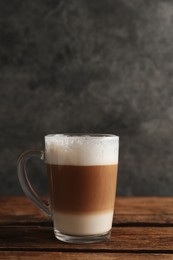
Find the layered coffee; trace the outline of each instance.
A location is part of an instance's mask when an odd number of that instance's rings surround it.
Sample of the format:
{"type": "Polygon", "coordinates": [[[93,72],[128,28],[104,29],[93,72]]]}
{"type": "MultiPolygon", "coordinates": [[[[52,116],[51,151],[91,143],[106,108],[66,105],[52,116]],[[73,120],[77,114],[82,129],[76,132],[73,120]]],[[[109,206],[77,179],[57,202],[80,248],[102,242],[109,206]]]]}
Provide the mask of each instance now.
{"type": "Polygon", "coordinates": [[[114,205],[116,188],[118,153],[117,145],[113,142],[100,142],[100,139],[95,136],[92,138],[76,136],[70,136],[51,135],[46,136],[45,145],[46,161],[48,170],[50,190],[51,204],[55,230],[68,235],[89,235],[102,234],[108,232],[111,228],[114,209],[114,205]]]}

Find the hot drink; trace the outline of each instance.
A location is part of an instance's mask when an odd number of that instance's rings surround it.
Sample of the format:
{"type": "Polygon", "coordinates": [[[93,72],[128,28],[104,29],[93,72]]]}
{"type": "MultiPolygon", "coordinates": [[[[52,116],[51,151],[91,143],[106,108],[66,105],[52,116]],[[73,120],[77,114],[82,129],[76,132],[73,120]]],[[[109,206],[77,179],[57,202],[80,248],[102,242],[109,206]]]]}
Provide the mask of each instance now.
{"type": "Polygon", "coordinates": [[[114,207],[117,173],[117,157],[116,146],[111,143],[109,144],[102,144],[97,137],[89,138],[87,136],[82,138],[82,142],[80,137],[67,137],[63,140],[56,137],[46,136],[46,160],[48,172],[51,200],[51,204],[55,230],[57,230],[65,234],[72,235],[89,235],[102,234],[107,232],[111,229],[114,207]]]}
{"type": "Polygon", "coordinates": [[[32,201],[35,205],[52,218],[54,225],[54,231],[56,238],[62,241],[72,243],[88,243],[104,241],[109,238],[112,225],[116,187],[118,159],[119,141],[119,137],[114,135],[90,134],[86,135],[74,134],[69,135],[63,134],[45,135],[45,150],[28,150],[21,154],[18,161],[18,174],[20,182],[24,192],[32,201]],[[46,163],[48,175],[50,199],[48,203],[41,199],[38,194],[34,191],[27,175],[26,161],[33,157],[38,158],[42,160],[46,163]]]}

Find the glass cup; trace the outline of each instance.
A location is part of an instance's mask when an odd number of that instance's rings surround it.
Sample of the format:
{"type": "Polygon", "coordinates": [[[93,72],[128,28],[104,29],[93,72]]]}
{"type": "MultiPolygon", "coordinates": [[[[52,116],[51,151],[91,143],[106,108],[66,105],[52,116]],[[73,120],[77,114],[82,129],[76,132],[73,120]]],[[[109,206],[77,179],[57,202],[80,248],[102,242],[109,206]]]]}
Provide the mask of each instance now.
{"type": "Polygon", "coordinates": [[[70,243],[92,243],[107,240],[110,236],[113,218],[116,189],[119,145],[119,137],[114,135],[102,134],[52,134],[45,136],[45,147],[44,151],[40,151],[28,150],[21,154],[18,161],[18,177],[23,190],[26,195],[31,201],[48,215],[52,217],[54,226],[54,231],[56,238],[62,241],[70,243]],[[48,180],[49,184],[50,201],[49,204],[44,202],[33,189],[27,177],[26,164],[27,160],[33,157],[38,158],[44,161],[47,167],[48,180]]]}

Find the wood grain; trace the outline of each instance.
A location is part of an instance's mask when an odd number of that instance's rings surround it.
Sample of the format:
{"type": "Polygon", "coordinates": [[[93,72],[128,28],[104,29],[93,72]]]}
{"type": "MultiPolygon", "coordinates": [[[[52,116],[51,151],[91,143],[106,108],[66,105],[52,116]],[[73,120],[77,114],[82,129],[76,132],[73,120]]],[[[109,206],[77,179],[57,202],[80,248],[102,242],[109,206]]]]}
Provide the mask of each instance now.
{"type": "Polygon", "coordinates": [[[143,252],[152,251],[155,253],[159,253],[160,251],[170,253],[167,251],[173,252],[173,227],[114,227],[112,231],[112,235],[110,240],[106,242],[93,244],[85,244],[81,245],[75,244],[68,244],[61,242],[54,237],[53,229],[50,227],[35,226],[5,227],[5,226],[0,228],[0,250],[4,250],[8,247],[8,250],[40,250],[44,251],[49,250],[58,251],[58,250],[62,251],[66,250],[73,251],[78,251],[80,250],[90,252],[98,251],[105,252],[118,252],[122,251],[126,252],[130,251],[143,252]]]}
{"type": "MultiPolygon", "coordinates": [[[[163,198],[163,197],[157,198],[159,197],[118,197],[115,204],[114,225],[149,225],[158,225],[173,226],[173,198],[167,197],[163,198]]],[[[50,226],[52,225],[52,220],[49,218],[40,210],[28,199],[24,197],[0,197],[0,224],[17,225],[23,224],[30,225],[37,225],[37,223],[50,226]]]]}
{"type": "Polygon", "coordinates": [[[173,259],[173,198],[142,197],[134,198],[125,197],[116,199],[115,210],[111,240],[102,243],[81,245],[75,244],[72,245],[61,242],[54,237],[52,221],[25,197],[0,197],[0,259],[7,260],[24,259],[91,259],[117,259],[122,260],[126,259],[131,260],[144,259],[173,259]]]}
{"type": "Polygon", "coordinates": [[[53,259],[63,260],[67,259],[68,260],[82,260],[80,259],[87,260],[92,260],[90,259],[97,260],[154,260],[152,259],[161,260],[171,260],[173,259],[173,255],[169,254],[145,254],[143,255],[139,254],[135,254],[123,253],[125,254],[119,253],[106,253],[102,254],[98,253],[83,253],[77,252],[79,253],[73,252],[32,252],[28,251],[24,252],[4,251],[5,252],[0,252],[0,260],[31,260],[29,259],[36,260],[55,260],[53,259]]]}
{"type": "Polygon", "coordinates": [[[0,199],[0,206],[1,204],[0,211],[0,225],[8,224],[9,225],[17,225],[24,224],[28,225],[37,224],[41,224],[52,225],[52,220],[47,216],[31,202],[28,198],[19,196],[11,197],[1,196],[0,199]]]}
{"type": "Polygon", "coordinates": [[[167,226],[173,225],[173,198],[169,197],[121,197],[116,199],[115,205],[114,224],[123,225],[129,224],[134,225],[132,224],[139,225],[169,225],[167,226]]]}

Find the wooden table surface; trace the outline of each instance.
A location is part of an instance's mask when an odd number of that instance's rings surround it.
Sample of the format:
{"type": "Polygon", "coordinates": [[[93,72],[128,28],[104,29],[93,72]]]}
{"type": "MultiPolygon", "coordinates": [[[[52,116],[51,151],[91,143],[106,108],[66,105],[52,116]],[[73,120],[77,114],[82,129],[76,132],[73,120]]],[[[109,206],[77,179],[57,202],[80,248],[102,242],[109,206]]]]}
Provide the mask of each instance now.
{"type": "Polygon", "coordinates": [[[112,233],[110,241],[94,244],[86,244],[82,245],[74,244],[67,244],[59,241],[54,237],[52,221],[47,217],[38,209],[25,197],[0,197],[0,259],[7,260],[22,259],[20,260],[31,259],[45,260],[54,259],[89,259],[100,259],[131,260],[142,259],[146,260],[151,259],[173,259],[173,198],[153,197],[120,197],[116,199],[115,210],[112,233]]]}

